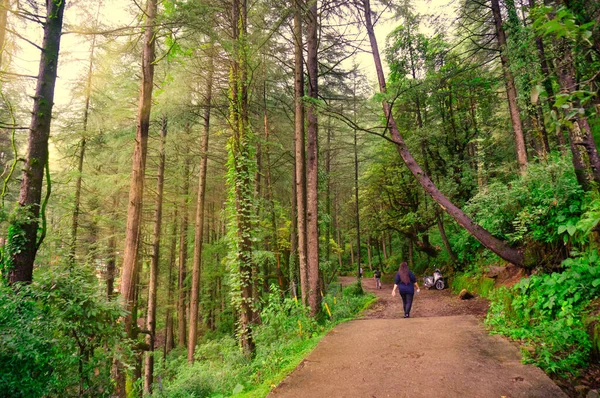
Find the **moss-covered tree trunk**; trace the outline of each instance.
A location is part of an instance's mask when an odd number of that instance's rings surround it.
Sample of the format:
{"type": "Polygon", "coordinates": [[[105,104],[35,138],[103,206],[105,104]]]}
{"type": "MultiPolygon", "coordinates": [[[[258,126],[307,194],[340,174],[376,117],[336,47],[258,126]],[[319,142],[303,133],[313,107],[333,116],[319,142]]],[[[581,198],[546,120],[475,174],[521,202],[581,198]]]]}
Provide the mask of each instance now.
{"type": "Polygon", "coordinates": [[[32,281],[34,262],[39,245],[38,234],[41,199],[44,176],[44,171],[48,163],[48,142],[50,131],[59,53],[65,5],[66,0],[48,0],[47,4],[46,17],[40,62],[28,139],[27,149],[20,187],[19,204],[9,230],[7,253],[10,257],[8,267],[8,275],[9,283],[32,281]]]}

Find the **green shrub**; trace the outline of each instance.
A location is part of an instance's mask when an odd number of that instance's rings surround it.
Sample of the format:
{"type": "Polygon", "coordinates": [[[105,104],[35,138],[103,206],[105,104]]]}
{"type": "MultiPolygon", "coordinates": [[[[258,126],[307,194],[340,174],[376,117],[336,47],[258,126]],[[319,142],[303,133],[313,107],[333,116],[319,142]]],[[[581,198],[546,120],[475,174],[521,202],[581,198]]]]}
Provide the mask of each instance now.
{"type": "Polygon", "coordinates": [[[583,310],[592,300],[600,296],[600,258],[596,250],[592,250],[574,259],[568,259],[563,262],[565,268],[564,272],[532,276],[524,279],[510,289],[502,288],[495,291],[486,321],[493,331],[523,342],[529,349],[524,351],[526,358],[550,373],[564,374],[573,373],[587,364],[590,354],[591,342],[582,322],[583,310]]]}
{"type": "Polygon", "coordinates": [[[79,396],[79,387],[84,395],[97,397],[110,396],[113,389],[110,372],[117,345],[121,348],[121,356],[127,352],[123,329],[117,321],[124,313],[116,302],[109,302],[98,286],[98,282],[93,270],[79,266],[75,267],[57,266],[52,268],[46,267],[36,270],[33,284],[8,287],[0,286],[0,390],[4,396],[23,397],[59,396],[64,397],[79,396]]]}

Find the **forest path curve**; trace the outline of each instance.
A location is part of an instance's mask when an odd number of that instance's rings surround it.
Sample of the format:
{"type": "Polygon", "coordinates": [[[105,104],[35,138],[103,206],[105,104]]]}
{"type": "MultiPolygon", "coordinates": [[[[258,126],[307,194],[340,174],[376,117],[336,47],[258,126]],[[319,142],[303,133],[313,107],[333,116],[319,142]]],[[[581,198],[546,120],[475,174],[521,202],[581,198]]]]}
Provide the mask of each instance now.
{"type": "MultiPolygon", "coordinates": [[[[384,284],[382,290],[375,290],[374,279],[363,279],[363,287],[380,298],[360,319],[340,324],[324,337],[312,353],[268,395],[273,398],[288,397],[409,397],[413,398],[428,397],[511,397],[563,397],[567,396],[538,367],[521,364],[519,350],[504,338],[487,334],[478,320],[484,314],[488,304],[482,299],[460,301],[448,291],[422,290],[415,298],[410,319],[402,319],[401,298],[391,296],[392,284],[384,284]]],[[[352,283],[356,278],[341,278],[342,285],[352,283]]]]}

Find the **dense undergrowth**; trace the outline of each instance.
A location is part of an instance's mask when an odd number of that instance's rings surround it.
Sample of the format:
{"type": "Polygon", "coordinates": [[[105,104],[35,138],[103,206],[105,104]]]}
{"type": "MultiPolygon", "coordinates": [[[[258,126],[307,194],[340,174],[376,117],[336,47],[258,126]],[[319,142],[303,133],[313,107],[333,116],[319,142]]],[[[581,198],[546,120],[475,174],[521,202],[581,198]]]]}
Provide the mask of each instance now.
{"type": "Polygon", "coordinates": [[[107,397],[112,395],[113,387],[110,371],[114,358],[128,359],[131,351],[118,320],[124,314],[118,302],[107,300],[104,292],[100,290],[94,271],[87,267],[56,266],[52,267],[42,267],[36,271],[36,278],[31,285],[21,285],[16,289],[0,284],[0,396],[15,398],[88,396],[93,397],[107,397]]]}
{"type": "Polygon", "coordinates": [[[490,299],[491,303],[486,322],[492,332],[501,334],[521,343],[525,360],[536,364],[549,373],[564,376],[576,375],[589,364],[594,341],[588,330],[588,324],[598,318],[589,314],[592,302],[600,296],[600,257],[598,250],[597,234],[594,230],[600,222],[600,199],[596,193],[583,193],[577,184],[574,174],[567,164],[568,160],[555,158],[547,163],[531,165],[526,174],[508,184],[494,183],[470,201],[466,209],[476,216],[478,222],[495,234],[523,247],[526,258],[527,272],[531,274],[511,287],[494,287],[494,280],[485,277],[486,270],[498,261],[469,237],[457,241],[461,258],[471,264],[455,276],[452,287],[456,290],[466,288],[490,299]]]}
{"type": "Polygon", "coordinates": [[[363,293],[360,287],[353,285],[343,289],[331,290],[323,299],[323,318],[318,321],[310,317],[308,308],[289,298],[283,299],[274,286],[261,311],[262,324],[253,332],[257,348],[254,358],[250,359],[244,356],[238,346],[237,340],[232,336],[206,336],[197,349],[195,355],[196,361],[192,366],[188,366],[185,354],[179,351],[174,351],[168,356],[164,367],[160,372],[161,383],[155,388],[159,396],[172,398],[219,397],[233,396],[240,397],[262,397],[300,363],[326,333],[337,324],[354,317],[374,300],[374,296],[363,293]]]}

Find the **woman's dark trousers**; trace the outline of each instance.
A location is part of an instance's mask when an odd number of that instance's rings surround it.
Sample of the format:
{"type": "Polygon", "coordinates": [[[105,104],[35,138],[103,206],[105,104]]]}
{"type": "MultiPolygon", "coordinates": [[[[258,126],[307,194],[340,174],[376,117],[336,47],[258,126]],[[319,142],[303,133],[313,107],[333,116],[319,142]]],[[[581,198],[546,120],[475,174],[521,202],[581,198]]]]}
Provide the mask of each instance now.
{"type": "Polygon", "coordinates": [[[406,293],[401,293],[401,296],[403,303],[405,317],[409,317],[412,305],[413,299],[414,294],[406,293]]]}

